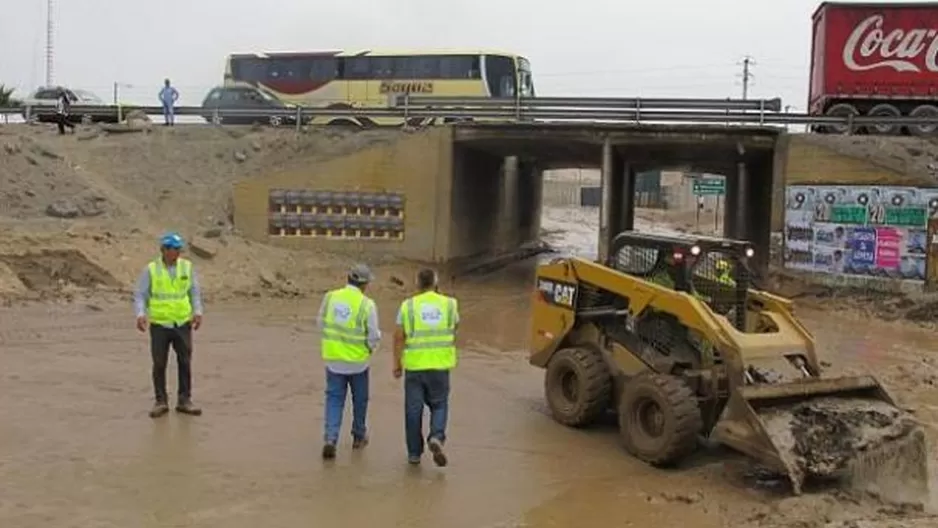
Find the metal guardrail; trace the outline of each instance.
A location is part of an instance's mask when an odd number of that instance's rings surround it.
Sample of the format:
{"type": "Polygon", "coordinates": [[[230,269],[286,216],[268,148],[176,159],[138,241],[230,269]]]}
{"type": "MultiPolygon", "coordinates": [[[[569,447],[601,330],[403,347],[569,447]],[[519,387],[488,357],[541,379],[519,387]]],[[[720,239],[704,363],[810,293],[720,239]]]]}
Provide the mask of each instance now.
{"type": "MultiPolygon", "coordinates": [[[[531,123],[543,122],[680,123],[746,124],[755,125],[822,125],[846,127],[851,130],[871,125],[938,126],[938,117],[835,116],[817,116],[805,114],[778,113],[781,100],[664,99],[570,98],[542,98],[520,99],[426,97],[408,96],[396,98],[388,108],[297,108],[219,109],[196,107],[179,107],[175,109],[176,116],[199,116],[220,125],[232,119],[300,125],[318,117],[334,119],[351,118],[437,119],[468,120],[481,119],[531,123]]],[[[87,116],[95,120],[116,116],[118,112],[141,111],[148,115],[162,115],[162,107],[152,106],[72,106],[72,115],[87,116]]],[[[54,114],[54,108],[49,106],[0,108],[0,115],[47,116],[54,114]]]]}

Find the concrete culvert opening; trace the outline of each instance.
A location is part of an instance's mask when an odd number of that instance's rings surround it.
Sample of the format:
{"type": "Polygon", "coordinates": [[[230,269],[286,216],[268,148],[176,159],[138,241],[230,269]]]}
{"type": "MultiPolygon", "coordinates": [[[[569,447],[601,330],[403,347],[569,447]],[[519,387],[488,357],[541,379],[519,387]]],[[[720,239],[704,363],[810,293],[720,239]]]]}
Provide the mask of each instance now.
{"type": "Polygon", "coordinates": [[[106,287],[111,288],[120,286],[119,282],[107,271],[88,260],[84,254],[77,250],[46,250],[38,252],[16,255],[8,254],[0,255],[0,261],[6,264],[28,290],[39,292],[57,292],[68,286],[74,286],[82,288],[106,287]]]}

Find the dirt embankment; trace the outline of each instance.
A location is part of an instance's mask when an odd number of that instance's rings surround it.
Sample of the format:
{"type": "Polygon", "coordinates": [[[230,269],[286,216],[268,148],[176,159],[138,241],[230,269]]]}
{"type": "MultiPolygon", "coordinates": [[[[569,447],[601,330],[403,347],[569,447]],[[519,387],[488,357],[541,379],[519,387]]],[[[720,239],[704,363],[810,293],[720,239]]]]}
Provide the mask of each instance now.
{"type": "Polygon", "coordinates": [[[169,129],[158,127],[139,133],[110,134],[92,128],[74,135],[58,136],[50,126],[0,125],[0,278],[0,296],[55,297],[88,290],[127,290],[144,263],[156,253],[155,238],[166,230],[178,230],[191,242],[190,249],[207,289],[216,296],[296,295],[322,290],[342,277],[337,268],[347,266],[349,258],[318,254],[313,260],[304,252],[287,251],[253,243],[241,237],[232,222],[231,187],[237,181],[349,153],[371,145],[395,140],[395,131],[370,131],[312,130],[298,135],[293,129],[185,127],[169,129]]]}

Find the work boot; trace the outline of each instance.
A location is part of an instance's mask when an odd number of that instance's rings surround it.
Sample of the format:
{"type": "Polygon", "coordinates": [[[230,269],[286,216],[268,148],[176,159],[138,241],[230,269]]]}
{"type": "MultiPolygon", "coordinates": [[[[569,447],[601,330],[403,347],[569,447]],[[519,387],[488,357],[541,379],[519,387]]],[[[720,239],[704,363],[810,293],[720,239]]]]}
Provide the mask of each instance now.
{"type": "Polygon", "coordinates": [[[152,418],[158,418],[168,413],[169,409],[168,405],[164,402],[156,402],[152,408],[149,412],[149,416],[152,418]]]}
{"type": "Polygon", "coordinates": [[[445,467],[448,462],[447,458],[443,450],[443,446],[441,441],[435,438],[431,438],[428,442],[428,447],[432,455],[433,460],[436,465],[440,467],[445,467]]]}
{"type": "Polygon", "coordinates": [[[327,443],[323,446],[321,455],[324,460],[330,460],[335,458],[336,454],[336,448],[335,444],[331,443],[327,443]]]}
{"type": "Polygon", "coordinates": [[[191,401],[187,400],[177,403],[175,410],[181,413],[194,416],[199,416],[202,414],[202,410],[198,407],[194,405],[191,401]]]}
{"type": "Polygon", "coordinates": [[[361,449],[367,446],[369,442],[367,436],[357,438],[353,438],[352,448],[356,450],[361,449]]]}
{"type": "Polygon", "coordinates": [[[419,465],[421,462],[421,457],[419,456],[408,456],[408,464],[412,465],[413,466],[419,465]]]}

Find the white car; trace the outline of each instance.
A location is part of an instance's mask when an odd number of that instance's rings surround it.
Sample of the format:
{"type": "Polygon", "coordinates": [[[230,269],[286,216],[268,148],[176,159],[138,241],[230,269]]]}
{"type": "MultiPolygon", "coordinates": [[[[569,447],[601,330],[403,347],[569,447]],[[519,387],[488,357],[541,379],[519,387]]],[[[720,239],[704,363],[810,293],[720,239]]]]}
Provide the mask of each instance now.
{"type": "Polygon", "coordinates": [[[86,124],[97,122],[105,122],[114,123],[118,122],[116,107],[109,105],[93,93],[85,90],[60,87],[40,87],[22,101],[24,119],[28,118],[26,108],[30,107],[30,119],[37,120],[41,122],[54,122],[53,114],[48,113],[48,109],[55,107],[59,90],[64,89],[69,100],[73,106],[86,107],[92,107],[101,106],[103,111],[85,115],[74,113],[70,116],[70,121],[86,124]],[[39,108],[39,114],[34,110],[39,108]]]}

